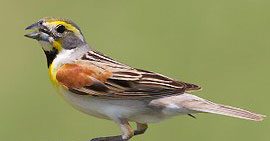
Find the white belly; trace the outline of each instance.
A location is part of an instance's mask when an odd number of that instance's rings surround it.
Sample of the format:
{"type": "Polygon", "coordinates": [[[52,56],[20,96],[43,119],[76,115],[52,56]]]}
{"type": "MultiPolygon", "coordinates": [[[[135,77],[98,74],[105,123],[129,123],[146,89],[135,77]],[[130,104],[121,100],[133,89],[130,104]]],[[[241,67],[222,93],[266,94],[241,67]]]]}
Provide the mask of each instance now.
{"type": "Polygon", "coordinates": [[[66,101],[70,103],[73,107],[87,114],[97,117],[107,119],[114,119],[125,118],[129,119],[131,117],[135,116],[136,114],[143,113],[146,108],[146,106],[145,102],[141,102],[136,100],[116,100],[118,99],[112,100],[97,98],[92,96],[82,95],[75,94],[66,90],[63,89],[64,88],[59,88],[61,89],[61,93],[66,101]]]}
{"type": "Polygon", "coordinates": [[[149,101],[129,100],[110,99],[110,100],[92,96],[82,95],[75,94],[66,90],[63,88],[59,88],[61,94],[67,102],[71,104],[74,108],[87,114],[90,115],[100,118],[111,120],[115,120],[123,118],[130,120],[128,121],[133,121],[143,123],[149,123],[158,122],[166,118],[176,115],[181,114],[178,112],[173,112],[173,114],[168,114],[168,112],[163,110],[165,110],[168,108],[165,108],[149,106],[149,101]]]}

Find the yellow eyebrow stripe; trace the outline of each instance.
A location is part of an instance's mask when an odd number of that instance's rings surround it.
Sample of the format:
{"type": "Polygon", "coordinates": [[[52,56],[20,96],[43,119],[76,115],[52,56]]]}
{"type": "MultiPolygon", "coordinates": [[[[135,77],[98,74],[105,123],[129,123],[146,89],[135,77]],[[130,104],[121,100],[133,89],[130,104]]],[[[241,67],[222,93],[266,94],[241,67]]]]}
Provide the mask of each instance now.
{"type": "Polygon", "coordinates": [[[48,22],[48,24],[55,25],[60,25],[60,24],[65,26],[65,28],[69,30],[74,32],[76,34],[80,34],[80,31],[75,27],[74,26],[63,21],[51,21],[53,22],[48,22]]]}
{"type": "MultiPolygon", "coordinates": [[[[80,31],[76,27],[71,24],[68,23],[64,21],[47,21],[47,26],[54,27],[58,26],[56,25],[61,25],[65,26],[66,29],[73,32],[74,34],[83,40],[83,38],[80,31]]],[[[52,44],[54,48],[56,48],[59,52],[62,48],[62,45],[61,40],[57,40],[53,41],[53,44],[52,44]]]]}

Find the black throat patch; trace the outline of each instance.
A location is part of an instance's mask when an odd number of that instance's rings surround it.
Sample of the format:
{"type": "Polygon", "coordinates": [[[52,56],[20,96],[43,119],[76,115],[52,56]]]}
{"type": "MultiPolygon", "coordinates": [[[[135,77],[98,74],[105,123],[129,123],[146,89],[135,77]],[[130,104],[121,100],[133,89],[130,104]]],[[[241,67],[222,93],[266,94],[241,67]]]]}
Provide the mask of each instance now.
{"type": "Polygon", "coordinates": [[[58,53],[58,49],[57,51],[54,47],[53,50],[49,51],[45,51],[44,49],[44,52],[46,56],[47,60],[47,64],[48,68],[49,68],[51,64],[56,57],[58,53]]]}

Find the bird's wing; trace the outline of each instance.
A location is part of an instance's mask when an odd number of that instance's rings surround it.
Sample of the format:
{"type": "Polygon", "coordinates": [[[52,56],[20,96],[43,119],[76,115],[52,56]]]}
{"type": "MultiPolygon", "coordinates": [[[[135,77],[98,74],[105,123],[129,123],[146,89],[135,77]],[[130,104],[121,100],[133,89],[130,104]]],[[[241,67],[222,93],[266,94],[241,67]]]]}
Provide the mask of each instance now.
{"type": "Polygon", "coordinates": [[[117,98],[129,98],[152,97],[157,97],[168,96],[172,95],[181,94],[187,91],[195,91],[201,89],[197,85],[174,80],[170,78],[157,73],[142,70],[133,68],[118,62],[100,53],[94,51],[90,51],[81,58],[82,59],[76,61],[72,64],[66,64],[60,67],[56,73],[56,77],[57,81],[71,91],[77,94],[84,95],[88,95],[108,97],[117,98]]]}

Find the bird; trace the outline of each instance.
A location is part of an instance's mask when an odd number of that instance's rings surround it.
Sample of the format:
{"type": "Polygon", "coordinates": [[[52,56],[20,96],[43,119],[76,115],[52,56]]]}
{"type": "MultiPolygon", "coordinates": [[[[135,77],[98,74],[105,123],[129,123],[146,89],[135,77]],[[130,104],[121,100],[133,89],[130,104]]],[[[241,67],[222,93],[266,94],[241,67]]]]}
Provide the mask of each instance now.
{"type": "Polygon", "coordinates": [[[84,113],[99,118],[113,121],[119,126],[121,133],[120,135],[93,138],[91,141],[127,141],[137,135],[144,134],[148,127],[148,123],[156,123],[174,116],[183,115],[188,115],[192,117],[197,113],[209,113],[222,115],[255,121],[262,121],[266,116],[246,110],[234,107],[216,103],[192,94],[193,92],[201,90],[200,86],[195,84],[173,79],[164,75],[150,71],[135,68],[115,60],[94,49],[87,43],[83,34],[78,25],[71,20],[65,18],[45,17],[30,25],[24,30],[31,30],[32,32],[25,34],[26,37],[37,40],[40,44],[47,60],[47,65],[50,79],[59,94],[76,109],[84,113]],[[137,123],[135,131],[130,125],[131,122],[137,123]]]}

